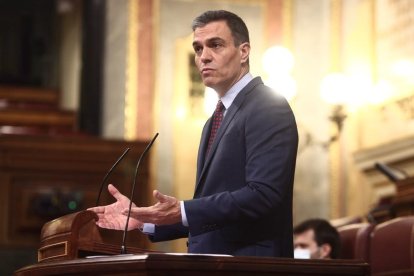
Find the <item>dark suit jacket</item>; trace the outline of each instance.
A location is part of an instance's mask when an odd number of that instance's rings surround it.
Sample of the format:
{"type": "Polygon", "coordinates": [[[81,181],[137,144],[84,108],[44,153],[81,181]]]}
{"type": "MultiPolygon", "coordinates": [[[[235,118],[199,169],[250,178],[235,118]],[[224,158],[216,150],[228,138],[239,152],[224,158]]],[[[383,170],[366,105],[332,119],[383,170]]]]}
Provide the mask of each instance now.
{"type": "Polygon", "coordinates": [[[260,78],[255,78],[239,93],[227,111],[208,156],[205,155],[211,124],[211,118],[207,121],[202,133],[198,156],[196,185],[194,199],[184,202],[189,227],[185,227],[181,224],[156,227],[155,234],[152,238],[153,242],[189,236],[188,253],[207,253],[254,256],[293,257],[292,210],[292,195],[298,140],[297,129],[293,113],[286,100],[265,86],[260,78]]]}

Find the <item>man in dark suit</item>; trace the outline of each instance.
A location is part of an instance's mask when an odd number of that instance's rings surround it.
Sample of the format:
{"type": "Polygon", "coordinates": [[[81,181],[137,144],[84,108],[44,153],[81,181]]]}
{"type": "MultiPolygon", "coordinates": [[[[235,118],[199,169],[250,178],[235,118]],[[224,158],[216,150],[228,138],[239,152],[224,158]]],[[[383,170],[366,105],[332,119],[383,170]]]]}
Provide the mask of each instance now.
{"type": "MultiPolygon", "coordinates": [[[[205,85],[214,89],[217,93],[220,99],[213,117],[207,121],[203,130],[198,155],[196,185],[193,199],[182,201],[154,190],[153,196],[159,201],[154,205],[147,207],[133,207],[131,214],[132,218],[130,229],[139,228],[149,234],[151,241],[161,241],[184,237],[188,237],[188,252],[255,256],[293,257],[292,195],[298,139],[294,116],[286,100],[264,85],[259,77],[253,78],[249,71],[249,61],[250,45],[247,27],[241,18],[229,11],[207,11],[199,16],[193,21],[195,61],[205,85]]],[[[109,190],[117,200],[113,205],[92,208],[99,216],[98,226],[122,230],[129,200],[110,185],[109,190]]]]}

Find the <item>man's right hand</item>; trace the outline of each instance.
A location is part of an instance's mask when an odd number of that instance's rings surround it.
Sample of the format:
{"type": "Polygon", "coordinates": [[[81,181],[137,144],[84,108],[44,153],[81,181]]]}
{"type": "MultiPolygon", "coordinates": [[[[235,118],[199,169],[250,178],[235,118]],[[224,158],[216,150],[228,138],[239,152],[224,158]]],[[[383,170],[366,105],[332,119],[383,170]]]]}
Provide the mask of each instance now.
{"type": "MultiPolygon", "coordinates": [[[[96,223],[99,227],[104,228],[119,230],[124,230],[126,223],[127,216],[122,214],[123,210],[128,209],[130,203],[130,199],[125,196],[118,191],[112,184],[108,184],[108,190],[111,194],[116,200],[116,202],[112,204],[103,206],[94,207],[87,209],[94,212],[98,215],[99,220],[96,223]]],[[[132,230],[144,227],[143,226],[143,223],[140,221],[132,217],[130,217],[128,226],[128,230],[132,230]]],[[[137,207],[133,202],[131,207],[137,207]]]]}

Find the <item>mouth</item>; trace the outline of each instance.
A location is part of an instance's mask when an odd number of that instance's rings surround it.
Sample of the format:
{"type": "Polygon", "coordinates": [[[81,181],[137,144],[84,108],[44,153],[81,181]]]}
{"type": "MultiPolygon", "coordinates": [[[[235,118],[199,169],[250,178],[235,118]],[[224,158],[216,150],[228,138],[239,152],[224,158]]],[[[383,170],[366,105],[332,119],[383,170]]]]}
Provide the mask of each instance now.
{"type": "Polygon", "coordinates": [[[203,75],[208,74],[214,71],[213,70],[212,68],[204,68],[201,70],[201,74],[203,75]]]}

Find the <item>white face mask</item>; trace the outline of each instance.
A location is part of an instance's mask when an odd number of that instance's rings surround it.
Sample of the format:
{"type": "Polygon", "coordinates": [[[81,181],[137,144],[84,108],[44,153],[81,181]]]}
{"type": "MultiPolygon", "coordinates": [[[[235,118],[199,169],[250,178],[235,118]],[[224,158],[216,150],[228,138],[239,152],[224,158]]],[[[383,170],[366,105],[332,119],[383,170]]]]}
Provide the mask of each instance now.
{"type": "Polygon", "coordinates": [[[294,251],[294,258],[297,259],[310,259],[311,254],[309,249],[305,249],[297,248],[294,251]]]}

